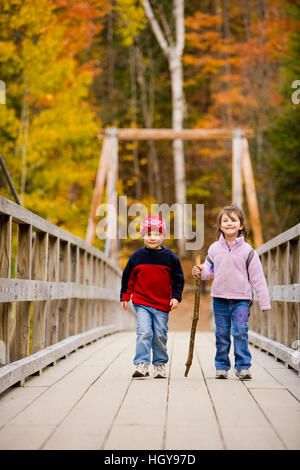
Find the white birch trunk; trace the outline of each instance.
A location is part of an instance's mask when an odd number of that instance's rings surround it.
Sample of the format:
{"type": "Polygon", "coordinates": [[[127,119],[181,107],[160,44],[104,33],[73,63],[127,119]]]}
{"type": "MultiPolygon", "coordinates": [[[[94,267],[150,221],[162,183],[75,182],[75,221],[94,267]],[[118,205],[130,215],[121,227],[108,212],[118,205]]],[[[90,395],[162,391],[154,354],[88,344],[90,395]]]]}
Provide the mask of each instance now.
{"type": "MultiPolygon", "coordinates": [[[[183,127],[184,107],[183,84],[183,76],[182,57],[184,46],[184,0],[173,0],[173,14],[175,19],[176,31],[176,37],[174,42],[169,36],[169,43],[165,38],[159,24],[154,15],[150,4],[148,0],[143,0],[144,7],[154,33],[162,49],[168,60],[171,77],[172,99],[172,126],[174,130],[181,130],[183,127]]],[[[186,193],[185,170],[183,142],[180,138],[173,141],[173,153],[176,203],[180,204],[182,216],[184,212],[184,205],[186,201],[186,193]]],[[[181,234],[181,238],[177,240],[179,255],[183,257],[185,240],[184,241],[183,220],[179,213],[175,215],[175,234],[181,234]]]]}

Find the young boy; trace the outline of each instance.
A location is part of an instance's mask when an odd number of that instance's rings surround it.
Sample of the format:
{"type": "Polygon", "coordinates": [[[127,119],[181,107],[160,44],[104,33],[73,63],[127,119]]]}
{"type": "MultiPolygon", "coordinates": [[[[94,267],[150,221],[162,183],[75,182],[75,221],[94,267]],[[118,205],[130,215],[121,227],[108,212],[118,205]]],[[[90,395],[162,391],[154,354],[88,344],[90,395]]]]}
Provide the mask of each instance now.
{"type": "Polygon", "coordinates": [[[137,329],[136,352],[133,363],[136,367],[132,377],[144,377],[149,376],[149,365],[151,361],[151,348],[152,350],[152,360],[155,378],[166,378],[165,366],[168,361],[167,344],[167,338],[169,311],[175,309],[181,301],[184,282],[184,278],[180,262],[176,254],[161,246],[167,231],[163,219],[157,216],[149,216],[142,221],[140,232],[146,247],[137,250],[131,255],[123,272],[120,298],[122,310],[127,310],[127,303],[131,298],[136,312],[137,320],[137,329]]]}

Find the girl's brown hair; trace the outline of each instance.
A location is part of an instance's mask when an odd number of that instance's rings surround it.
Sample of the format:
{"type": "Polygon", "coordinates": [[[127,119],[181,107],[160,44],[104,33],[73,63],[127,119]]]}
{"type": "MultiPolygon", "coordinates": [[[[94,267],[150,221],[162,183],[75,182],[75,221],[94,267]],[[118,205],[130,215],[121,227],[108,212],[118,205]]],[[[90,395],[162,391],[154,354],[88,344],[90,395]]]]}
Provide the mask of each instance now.
{"type": "Polygon", "coordinates": [[[227,206],[223,207],[221,211],[219,213],[217,219],[217,237],[216,239],[217,241],[222,233],[224,237],[224,234],[220,228],[221,224],[222,217],[225,213],[229,218],[231,213],[235,213],[238,217],[243,228],[239,230],[238,235],[239,236],[244,236],[245,240],[246,241],[248,234],[247,230],[245,226],[245,216],[243,212],[239,207],[235,205],[230,205],[232,206],[227,206]]]}

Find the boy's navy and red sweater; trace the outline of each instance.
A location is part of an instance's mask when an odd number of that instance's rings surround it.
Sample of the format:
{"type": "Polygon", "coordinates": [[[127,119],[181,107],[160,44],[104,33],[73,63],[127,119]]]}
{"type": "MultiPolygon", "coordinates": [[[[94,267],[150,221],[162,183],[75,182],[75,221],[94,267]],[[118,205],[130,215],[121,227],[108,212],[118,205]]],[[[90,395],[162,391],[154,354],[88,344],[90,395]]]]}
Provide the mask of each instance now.
{"type": "Polygon", "coordinates": [[[170,250],[163,247],[158,250],[150,249],[145,247],[135,251],[130,257],[126,266],[123,272],[120,299],[122,301],[129,301],[132,295],[132,302],[153,307],[159,310],[170,312],[170,299],[175,298],[181,303],[184,282],[184,278],[180,262],[176,254],[170,250]]]}

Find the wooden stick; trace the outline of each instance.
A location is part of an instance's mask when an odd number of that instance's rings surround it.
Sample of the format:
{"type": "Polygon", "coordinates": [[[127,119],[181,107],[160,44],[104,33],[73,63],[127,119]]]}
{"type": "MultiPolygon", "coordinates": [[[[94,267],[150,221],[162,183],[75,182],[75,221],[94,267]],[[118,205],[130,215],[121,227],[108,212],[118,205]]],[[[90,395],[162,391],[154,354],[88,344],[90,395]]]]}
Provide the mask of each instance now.
{"type": "MultiPolygon", "coordinates": [[[[197,277],[196,280],[195,298],[194,305],[194,314],[192,322],[191,332],[190,337],[190,341],[188,357],[186,364],[185,377],[187,377],[190,368],[192,363],[195,338],[196,328],[199,316],[200,296],[201,281],[201,277],[197,277]]],[[[199,268],[200,267],[201,261],[200,256],[196,256],[196,264],[199,268]]]]}

